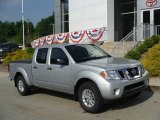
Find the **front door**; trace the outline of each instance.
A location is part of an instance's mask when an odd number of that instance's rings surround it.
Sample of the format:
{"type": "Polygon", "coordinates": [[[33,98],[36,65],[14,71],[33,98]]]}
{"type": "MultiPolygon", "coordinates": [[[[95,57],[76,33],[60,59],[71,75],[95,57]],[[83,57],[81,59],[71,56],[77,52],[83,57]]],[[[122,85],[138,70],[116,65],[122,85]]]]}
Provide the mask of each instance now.
{"type": "Polygon", "coordinates": [[[52,84],[52,89],[59,91],[67,92],[71,92],[71,82],[72,78],[71,71],[71,64],[70,66],[68,58],[67,56],[63,50],[64,49],[58,48],[52,48],[51,53],[51,54],[48,66],[49,70],[48,68],[47,76],[48,82],[49,82],[51,86],[52,84]],[[65,60],[66,64],[62,64],[57,61],[60,60],[65,60]]]}

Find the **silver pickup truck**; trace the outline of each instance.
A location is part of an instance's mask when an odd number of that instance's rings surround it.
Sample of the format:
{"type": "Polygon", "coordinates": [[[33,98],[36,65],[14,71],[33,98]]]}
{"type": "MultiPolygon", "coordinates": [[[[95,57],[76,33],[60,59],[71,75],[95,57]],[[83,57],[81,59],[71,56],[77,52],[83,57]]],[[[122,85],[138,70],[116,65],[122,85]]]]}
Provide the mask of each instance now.
{"type": "Polygon", "coordinates": [[[129,60],[121,58],[115,58],[110,55],[100,48],[94,45],[90,44],[63,44],[61,45],[57,45],[40,47],[35,50],[32,60],[26,61],[18,61],[10,63],[9,71],[9,79],[14,81],[16,87],[21,95],[25,95],[29,94],[31,88],[36,87],[48,89],[74,95],[76,99],[80,102],[81,107],[86,111],[91,113],[95,113],[100,111],[103,106],[105,100],[112,100],[119,99],[123,97],[137,96],[148,86],[148,82],[149,78],[148,73],[138,61],[133,60],[129,60]]]}

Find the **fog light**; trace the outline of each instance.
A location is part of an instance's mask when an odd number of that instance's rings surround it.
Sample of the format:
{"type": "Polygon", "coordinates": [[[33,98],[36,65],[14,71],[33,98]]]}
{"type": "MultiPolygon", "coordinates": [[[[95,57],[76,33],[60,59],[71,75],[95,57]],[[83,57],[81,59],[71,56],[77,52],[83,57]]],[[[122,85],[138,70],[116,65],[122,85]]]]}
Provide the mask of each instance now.
{"type": "Polygon", "coordinates": [[[119,95],[120,93],[120,89],[118,88],[119,89],[114,89],[114,95],[119,95]]]}

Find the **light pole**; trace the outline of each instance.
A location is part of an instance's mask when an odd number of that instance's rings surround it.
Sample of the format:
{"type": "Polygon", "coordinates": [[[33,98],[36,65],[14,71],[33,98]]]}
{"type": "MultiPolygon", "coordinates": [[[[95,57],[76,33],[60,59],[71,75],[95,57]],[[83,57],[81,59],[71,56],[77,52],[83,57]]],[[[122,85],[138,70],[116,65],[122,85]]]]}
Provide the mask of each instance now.
{"type": "Polygon", "coordinates": [[[53,27],[53,36],[55,33],[55,24],[51,23],[50,25],[54,26],[53,27]]]}
{"type": "Polygon", "coordinates": [[[134,24],[133,28],[134,36],[134,43],[136,40],[136,1],[133,1],[134,5],[134,24]]]}
{"type": "Polygon", "coordinates": [[[25,48],[25,44],[24,31],[24,13],[23,0],[22,1],[22,20],[23,32],[23,49],[22,47],[23,51],[25,48]]]}

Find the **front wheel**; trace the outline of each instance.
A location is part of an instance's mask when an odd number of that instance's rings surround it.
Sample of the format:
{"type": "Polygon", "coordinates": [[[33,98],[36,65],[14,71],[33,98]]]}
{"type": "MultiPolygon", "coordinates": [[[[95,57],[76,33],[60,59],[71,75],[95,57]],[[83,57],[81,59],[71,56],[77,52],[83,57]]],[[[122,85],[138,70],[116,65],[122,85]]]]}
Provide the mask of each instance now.
{"type": "Polygon", "coordinates": [[[24,96],[28,94],[29,92],[29,88],[24,79],[23,76],[21,76],[21,75],[17,77],[16,82],[17,89],[20,94],[20,95],[24,96]]]}
{"type": "Polygon", "coordinates": [[[99,112],[103,105],[103,100],[99,90],[97,86],[92,82],[86,82],[82,84],[79,89],[78,93],[78,97],[81,107],[86,111],[91,113],[95,113],[99,112]]]}

